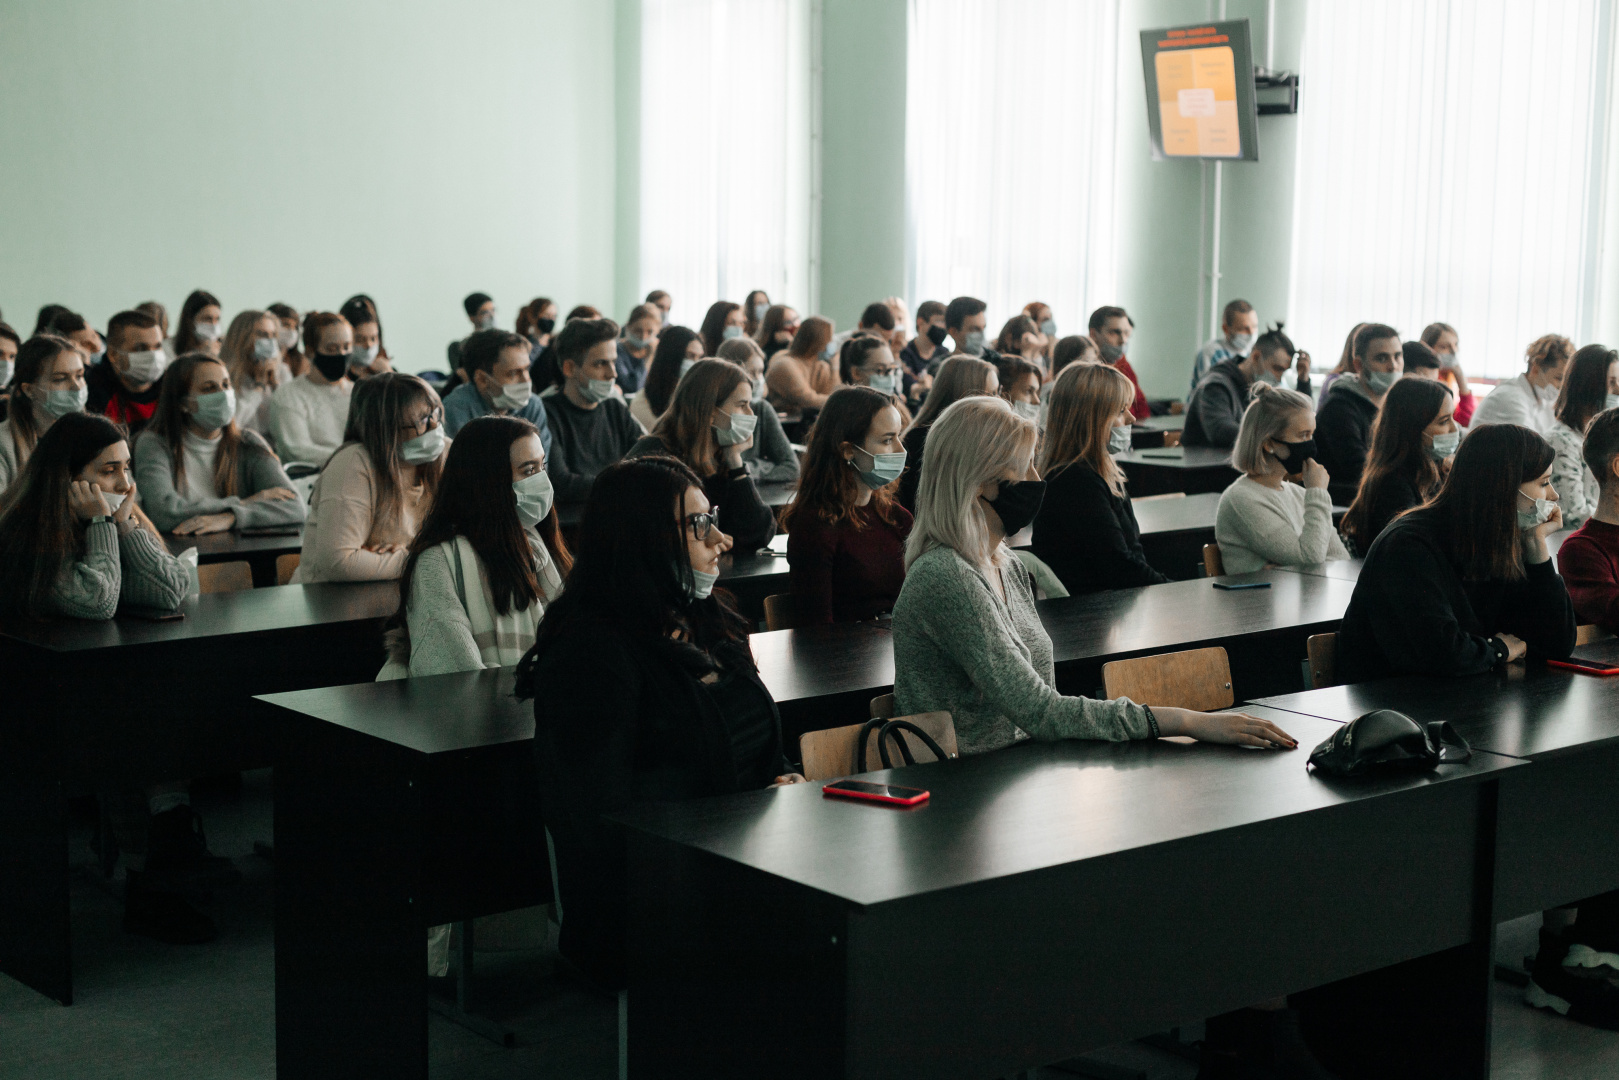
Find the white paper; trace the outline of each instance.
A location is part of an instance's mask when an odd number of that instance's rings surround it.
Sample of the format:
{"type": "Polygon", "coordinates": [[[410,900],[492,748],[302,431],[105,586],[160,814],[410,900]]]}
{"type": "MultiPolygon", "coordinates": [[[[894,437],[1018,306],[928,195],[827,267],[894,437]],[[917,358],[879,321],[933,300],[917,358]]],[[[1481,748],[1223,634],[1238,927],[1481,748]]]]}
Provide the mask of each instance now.
{"type": "Polygon", "coordinates": [[[1178,90],[1178,104],[1180,115],[1184,118],[1211,117],[1215,115],[1215,103],[1214,90],[1210,88],[1189,88],[1178,90]]]}

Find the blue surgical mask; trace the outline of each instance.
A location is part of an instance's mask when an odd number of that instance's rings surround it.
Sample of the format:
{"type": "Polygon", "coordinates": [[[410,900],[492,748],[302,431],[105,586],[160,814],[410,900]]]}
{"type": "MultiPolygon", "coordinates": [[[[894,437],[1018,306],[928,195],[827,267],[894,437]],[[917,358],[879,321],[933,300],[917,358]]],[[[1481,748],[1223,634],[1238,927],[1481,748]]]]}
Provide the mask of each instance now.
{"type": "Polygon", "coordinates": [[[687,374],[695,364],[696,360],[690,358],[686,358],[681,360],[677,382],[687,374]]]}
{"type": "Polygon", "coordinates": [[[478,316],[474,322],[478,330],[487,330],[495,328],[496,314],[493,310],[488,313],[478,316]]]}
{"type": "Polygon", "coordinates": [[[598,403],[607,399],[612,393],[614,383],[612,379],[604,380],[590,379],[579,385],[579,394],[591,403],[598,403]]]}
{"type": "Polygon", "coordinates": [[[1518,524],[1521,530],[1529,530],[1537,527],[1549,519],[1556,504],[1553,500],[1538,498],[1533,500],[1534,505],[1532,510],[1517,510],[1517,516],[1518,524]]]}
{"type": "Polygon", "coordinates": [[[768,311],[768,304],[761,302],[753,304],[753,319],[757,322],[763,320],[768,311]]]}
{"type": "Polygon", "coordinates": [[[871,375],[868,379],[868,385],[873,389],[885,394],[892,394],[896,392],[896,385],[898,377],[896,372],[890,371],[884,373],[871,375]]]}
{"type": "Polygon", "coordinates": [[[533,527],[546,518],[553,504],[554,489],[547,473],[543,470],[514,482],[512,486],[515,494],[517,515],[524,526],[533,527]]]}
{"type": "Polygon", "coordinates": [[[367,346],[365,347],[355,347],[350,354],[349,366],[356,368],[368,368],[376,358],[379,351],[378,346],[367,346]]]}
{"type": "Polygon", "coordinates": [[[1381,396],[1387,392],[1401,376],[1402,372],[1394,371],[1382,371],[1371,370],[1363,372],[1363,380],[1367,388],[1372,394],[1381,396]]]}
{"type": "Polygon", "coordinates": [[[979,330],[974,330],[966,333],[962,346],[962,351],[977,357],[983,353],[985,346],[985,334],[979,330]]]}
{"type": "Polygon", "coordinates": [[[1443,460],[1452,456],[1457,452],[1461,437],[1460,432],[1452,432],[1431,436],[1430,455],[1434,460],[1443,460]]]}
{"type": "Polygon", "coordinates": [[[753,437],[758,417],[750,413],[732,413],[729,420],[729,428],[723,429],[715,425],[713,429],[717,443],[722,447],[726,447],[738,445],[753,437]]]}
{"type": "Polygon", "coordinates": [[[722,331],[722,340],[733,340],[741,337],[745,332],[743,327],[732,324],[724,327],[722,331]]]}
{"type": "MultiPolygon", "coordinates": [[[[857,453],[872,459],[871,468],[858,471],[859,480],[866,486],[874,490],[884,487],[896,480],[903,472],[909,455],[904,451],[880,454],[871,454],[862,448],[856,447],[857,453]]],[[[855,461],[851,459],[848,464],[858,469],[855,461]]]]}
{"type": "Polygon", "coordinates": [[[220,339],[222,335],[220,324],[216,322],[194,322],[194,330],[197,337],[204,341],[211,341],[220,339]]]}
{"type": "Polygon", "coordinates": [[[76,390],[50,390],[44,396],[41,407],[54,418],[59,418],[68,414],[84,410],[88,397],[88,386],[82,386],[76,390]]]}
{"type": "Polygon", "coordinates": [[[633,351],[639,351],[648,348],[651,343],[650,339],[632,336],[626,336],[624,340],[625,347],[633,351]]]}
{"type": "Polygon", "coordinates": [[[254,341],[254,358],[261,362],[276,359],[280,354],[280,344],[278,338],[259,338],[254,341]]]}
{"type": "Polygon", "coordinates": [[[402,460],[409,464],[416,465],[424,464],[437,460],[443,452],[447,437],[441,424],[403,443],[400,448],[399,453],[402,460]]]}
{"type": "Polygon", "coordinates": [[[820,358],[829,362],[837,356],[838,349],[834,342],[828,342],[826,346],[821,351],[820,358]]]}
{"type": "Polygon", "coordinates": [[[532,385],[527,378],[520,381],[503,385],[498,393],[493,399],[493,405],[497,408],[514,412],[522,410],[528,404],[532,394],[532,385]]]}
{"type": "Polygon", "coordinates": [[[236,406],[234,391],[230,388],[219,391],[196,396],[192,419],[198,428],[205,431],[217,430],[224,427],[233,419],[236,406]]]}
{"type": "Polygon", "coordinates": [[[1057,334],[1057,326],[1053,319],[1047,318],[1040,323],[1040,330],[1047,338],[1054,338],[1057,334]]]}
{"type": "Polygon", "coordinates": [[[752,389],[752,399],[754,403],[762,402],[765,396],[766,390],[766,384],[763,376],[751,379],[752,389]]]}
{"type": "Polygon", "coordinates": [[[9,360],[0,360],[0,389],[9,384],[14,373],[15,365],[13,361],[9,360]]]}
{"type": "Polygon", "coordinates": [[[691,570],[692,580],[686,587],[688,600],[695,601],[705,600],[710,596],[719,576],[717,572],[712,573],[698,570],[694,568],[691,570]]]}
{"type": "Polygon", "coordinates": [[[1611,410],[1619,407],[1619,395],[1609,394],[1605,396],[1604,410],[1611,410]]]}
{"type": "Polygon", "coordinates": [[[1107,451],[1111,455],[1116,455],[1129,451],[1132,446],[1132,431],[1129,427],[1114,426],[1110,431],[1107,451]]]}

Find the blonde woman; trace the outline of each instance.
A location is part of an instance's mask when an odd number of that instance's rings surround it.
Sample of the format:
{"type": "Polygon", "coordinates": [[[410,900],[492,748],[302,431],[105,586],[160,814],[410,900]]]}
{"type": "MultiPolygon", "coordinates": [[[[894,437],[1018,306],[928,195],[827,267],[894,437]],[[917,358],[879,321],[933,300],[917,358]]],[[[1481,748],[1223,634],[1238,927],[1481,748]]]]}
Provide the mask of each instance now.
{"type": "Polygon", "coordinates": [[[236,393],[235,422],[240,429],[268,435],[269,403],[276,389],[285,382],[290,382],[293,374],[285,359],[286,351],[279,340],[282,328],[280,319],[270,311],[245,310],[233,319],[225,335],[219,358],[225,364],[236,393]]]}
{"type": "Polygon", "coordinates": [[[1118,741],[1173,735],[1262,747],[1296,748],[1291,736],[1270,723],[1239,713],[1204,714],[1180,709],[1143,707],[1123,698],[1105,702],[1056,692],[1052,644],[1036,612],[1030,576],[1003,541],[1034,518],[1045,491],[1033,463],[1038,430],[997,397],[975,396],[951,405],[932,426],[918,498],[918,513],[905,548],[906,578],[893,612],[896,713],[950,711],[962,753],[990,752],[1029,739],[1085,738],[1118,741]]]}
{"type": "Polygon", "coordinates": [[[928,431],[935,419],[949,406],[966,397],[978,395],[996,395],[1000,388],[997,367],[987,361],[964,355],[947,358],[939,368],[933,387],[919,412],[904,432],[903,447],[907,454],[907,468],[900,481],[898,496],[901,505],[914,515],[916,507],[916,495],[924,462],[924,452],[928,431]]]}
{"type": "Polygon", "coordinates": [[[1246,573],[1272,566],[1289,567],[1350,557],[1332,524],[1328,472],[1316,459],[1315,431],[1316,417],[1310,398],[1301,393],[1260,383],[1253,388],[1253,398],[1245,413],[1232,455],[1232,465],[1245,474],[1229,486],[1221,496],[1216,516],[1216,537],[1227,573],[1246,573]]]}
{"type": "Polygon", "coordinates": [[[1134,391],[1127,378],[1110,366],[1075,364],[1066,368],[1054,383],[1040,468],[1049,486],[1034,525],[1032,547],[1034,554],[1051,568],[1070,594],[1165,583],[1170,579],[1150,565],[1145,556],[1123,471],[1112,456],[1130,448],[1134,391]]]}

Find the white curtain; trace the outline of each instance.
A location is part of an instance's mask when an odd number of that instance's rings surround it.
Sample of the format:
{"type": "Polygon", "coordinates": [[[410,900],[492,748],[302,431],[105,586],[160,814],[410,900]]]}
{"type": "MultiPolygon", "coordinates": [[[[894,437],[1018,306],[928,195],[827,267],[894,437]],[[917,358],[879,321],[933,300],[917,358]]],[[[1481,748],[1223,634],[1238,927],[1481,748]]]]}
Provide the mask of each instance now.
{"type": "Polygon", "coordinates": [[[1412,340],[1432,321],[1456,326],[1463,363],[1470,373],[1509,377],[1521,371],[1527,343],[1550,331],[1577,338],[1589,330],[1599,207],[1595,204],[1607,78],[1599,68],[1600,0],[1312,0],[1308,12],[1303,57],[1289,332],[1299,344],[1334,362],[1349,327],[1360,321],[1384,321],[1412,340]]]}
{"type": "Polygon", "coordinates": [[[720,298],[740,303],[751,289],[764,288],[775,301],[795,302],[785,293],[802,290],[807,247],[808,75],[809,57],[804,0],[642,0],[639,295],[658,288],[671,292],[673,321],[696,328],[710,303],[720,298]]]}
{"type": "Polygon", "coordinates": [[[906,159],[907,295],[913,312],[918,302],[973,295],[987,302],[991,340],[1005,320],[1036,299],[1051,305],[1061,334],[1082,332],[1091,308],[1115,302],[1115,153],[1118,0],[909,0],[908,20],[906,159]],[[969,147],[970,165],[957,164],[962,146],[969,147]]]}

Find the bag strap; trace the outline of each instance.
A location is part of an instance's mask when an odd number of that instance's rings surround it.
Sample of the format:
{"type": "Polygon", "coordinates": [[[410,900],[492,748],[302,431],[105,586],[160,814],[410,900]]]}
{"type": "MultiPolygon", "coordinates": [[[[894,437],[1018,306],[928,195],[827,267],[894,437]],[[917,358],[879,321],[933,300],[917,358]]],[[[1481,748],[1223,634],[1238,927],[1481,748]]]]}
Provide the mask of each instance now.
{"type": "MultiPolygon", "coordinates": [[[[875,718],[868,721],[863,725],[859,734],[855,753],[854,770],[855,774],[866,772],[866,746],[868,737],[874,730],[879,732],[878,743],[881,751],[881,731],[889,721],[882,718],[875,718]]],[[[885,758],[884,767],[888,767],[885,758]]]]}
{"type": "Polygon", "coordinates": [[[452,539],[450,546],[453,554],[454,571],[457,594],[464,610],[468,610],[464,570],[460,547],[460,537],[458,536],[452,539]]]}
{"type": "Polygon", "coordinates": [[[915,760],[901,732],[908,731],[916,735],[935,756],[936,760],[944,760],[946,755],[937,742],[916,724],[904,719],[896,719],[886,722],[879,731],[878,740],[878,748],[884,769],[893,767],[888,754],[887,740],[891,735],[899,749],[905,765],[915,765],[915,760]]]}
{"type": "Polygon", "coordinates": [[[1457,733],[1448,721],[1433,721],[1426,724],[1426,732],[1431,746],[1439,751],[1439,763],[1444,764],[1462,763],[1470,760],[1472,752],[1470,746],[1464,738],[1457,733]]]}

